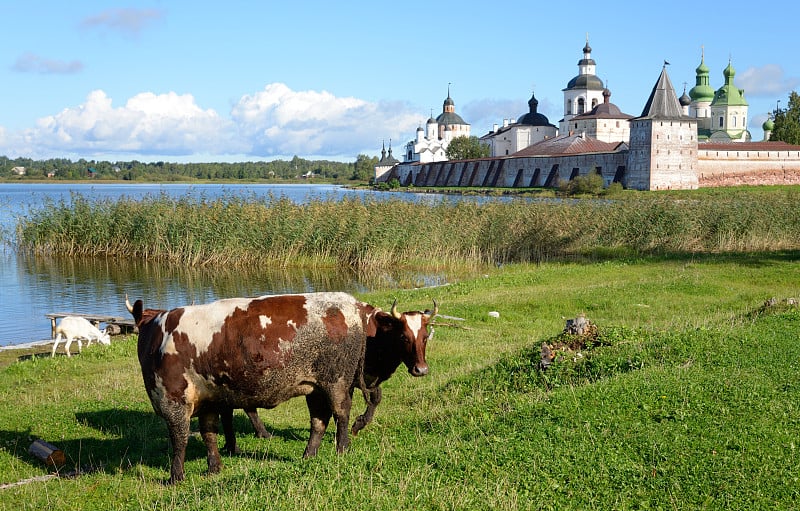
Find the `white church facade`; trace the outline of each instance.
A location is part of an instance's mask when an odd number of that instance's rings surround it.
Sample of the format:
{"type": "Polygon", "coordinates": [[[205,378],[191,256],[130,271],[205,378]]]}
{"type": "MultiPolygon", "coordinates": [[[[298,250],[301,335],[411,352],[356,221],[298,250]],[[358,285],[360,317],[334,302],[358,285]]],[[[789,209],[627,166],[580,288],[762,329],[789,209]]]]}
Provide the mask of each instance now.
{"type": "MultiPolygon", "coordinates": [[[[709,70],[702,55],[696,74],[696,86],[678,98],[667,73],[666,63],[640,116],[625,114],[610,101],[611,93],[598,76],[587,37],[576,75],[563,90],[564,112],[556,127],[537,111],[538,102],[533,95],[529,103],[529,112],[514,122],[504,122],[502,128],[495,127],[479,140],[491,147],[491,158],[447,163],[445,153],[424,152],[458,136],[437,119],[430,119],[428,129],[407,145],[406,161],[376,170],[376,181],[398,180],[402,185],[435,186],[501,186],[518,187],[557,186],[558,182],[591,172],[601,173],[605,183],[619,182],[628,188],[645,190],[668,189],[691,189],[703,186],[724,186],[741,182],[800,183],[800,147],[767,141],[771,127],[765,123],[765,142],[752,142],[747,126],[748,106],[743,91],[734,85],[735,71],[731,63],[723,70],[724,85],[715,90],[709,84],[709,70]]],[[[454,107],[448,91],[445,109],[454,107]]]]}
{"type": "Polygon", "coordinates": [[[447,147],[454,138],[462,136],[469,137],[471,132],[470,127],[455,111],[455,103],[450,95],[450,91],[448,86],[448,94],[443,104],[443,111],[437,118],[429,117],[424,130],[421,126],[417,128],[415,138],[407,143],[405,149],[405,162],[414,162],[425,163],[447,161],[446,151],[447,147]]]}

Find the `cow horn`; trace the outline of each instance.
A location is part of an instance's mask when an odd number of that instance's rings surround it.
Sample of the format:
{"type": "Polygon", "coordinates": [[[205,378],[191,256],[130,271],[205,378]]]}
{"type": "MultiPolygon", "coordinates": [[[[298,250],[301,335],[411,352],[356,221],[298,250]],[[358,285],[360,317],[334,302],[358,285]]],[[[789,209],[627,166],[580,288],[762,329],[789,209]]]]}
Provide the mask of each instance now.
{"type": "Polygon", "coordinates": [[[127,293],[125,295],[125,304],[128,311],[132,314],[133,312],[133,308],[129,302],[129,301],[127,293]]]}
{"type": "Polygon", "coordinates": [[[397,299],[395,299],[390,311],[392,316],[398,319],[401,319],[402,315],[397,310],[397,299]]]}
{"type": "Polygon", "coordinates": [[[434,307],[433,311],[425,311],[425,314],[428,319],[430,319],[434,317],[438,314],[438,305],[435,299],[433,301],[434,307]]]}

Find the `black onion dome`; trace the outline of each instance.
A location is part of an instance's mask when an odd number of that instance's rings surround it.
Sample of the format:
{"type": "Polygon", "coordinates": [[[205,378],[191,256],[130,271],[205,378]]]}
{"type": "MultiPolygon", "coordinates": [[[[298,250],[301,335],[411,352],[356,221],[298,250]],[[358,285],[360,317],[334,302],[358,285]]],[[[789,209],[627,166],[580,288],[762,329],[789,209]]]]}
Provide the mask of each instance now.
{"type": "Polygon", "coordinates": [[[522,125],[539,126],[552,126],[546,116],[537,112],[538,106],[538,101],[533,94],[531,98],[528,102],[529,108],[529,113],[524,114],[518,119],[517,123],[522,125]]]}

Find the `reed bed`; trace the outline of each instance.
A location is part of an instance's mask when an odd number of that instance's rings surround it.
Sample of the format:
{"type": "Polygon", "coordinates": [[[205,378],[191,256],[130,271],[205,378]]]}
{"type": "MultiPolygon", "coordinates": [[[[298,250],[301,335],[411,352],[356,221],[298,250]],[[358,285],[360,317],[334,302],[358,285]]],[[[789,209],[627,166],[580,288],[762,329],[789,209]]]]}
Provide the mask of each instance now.
{"type": "Polygon", "coordinates": [[[192,266],[350,267],[361,271],[395,267],[436,268],[448,266],[475,267],[490,264],[552,260],[567,257],[602,257],[608,254],[651,254],[780,250],[800,248],[800,195],[795,188],[779,189],[763,191],[672,196],[655,194],[617,200],[512,201],[500,202],[443,201],[427,204],[396,199],[369,201],[355,199],[297,204],[283,198],[174,199],[166,196],[108,201],[75,196],[69,201],[51,204],[19,220],[14,243],[23,252],[88,257],[93,256],[157,260],[192,266]]]}

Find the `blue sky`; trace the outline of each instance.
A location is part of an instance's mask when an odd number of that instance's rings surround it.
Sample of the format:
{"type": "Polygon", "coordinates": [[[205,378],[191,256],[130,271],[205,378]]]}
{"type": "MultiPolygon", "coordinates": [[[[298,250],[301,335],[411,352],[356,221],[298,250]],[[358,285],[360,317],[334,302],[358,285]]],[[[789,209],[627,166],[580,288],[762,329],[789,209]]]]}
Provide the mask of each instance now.
{"type": "Polygon", "coordinates": [[[458,112],[480,137],[496,123],[525,114],[532,90],[539,101],[539,108],[555,125],[562,116],[563,88],[575,74],[587,33],[599,76],[612,92],[611,101],[627,114],[639,115],[665,60],[669,61],[668,73],[679,95],[692,87],[703,50],[713,89],[723,85],[722,72],[730,59],[736,71],[735,84],[746,91],[753,140],[762,139],[761,124],[779,101],[784,108],[790,91],[800,89],[800,64],[795,43],[800,7],[792,1],[779,6],[733,1],[706,7],[696,2],[649,3],[508,1],[500,3],[405,0],[401,2],[296,2],[114,1],[73,0],[69,2],[30,0],[23,2],[2,1],[0,16],[4,20],[0,48],[0,154],[12,157],[158,161],[235,161],[301,157],[353,161],[358,154],[378,155],[382,144],[391,141],[396,156],[430,115],[439,115],[449,87],[458,112]]]}

